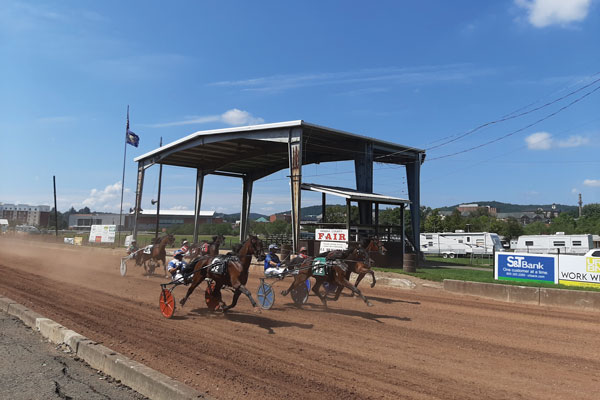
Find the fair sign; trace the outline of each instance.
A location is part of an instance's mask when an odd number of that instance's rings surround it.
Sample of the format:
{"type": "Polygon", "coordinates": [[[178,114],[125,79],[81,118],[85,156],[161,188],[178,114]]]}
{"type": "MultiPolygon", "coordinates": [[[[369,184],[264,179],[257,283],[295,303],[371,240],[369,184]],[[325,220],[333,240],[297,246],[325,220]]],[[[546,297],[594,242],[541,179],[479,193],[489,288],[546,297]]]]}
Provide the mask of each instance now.
{"type": "Polygon", "coordinates": [[[116,225],[92,225],[90,230],[89,243],[114,243],[116,234],[116,225]]]}
{"type": "Polygon", "coordinates": [[[347,249],[349,245],[345,242],[321,241],[320,243],[320,247],[319,251],[320,253],[332,251],[340,250],[342,251],[347,249]]]}
{"type": "Polygon", "coordinates": [[[494,272],[496,280],[531,281],[554,283],[558,284],[558,261],[556,255],[535,255],[523,253],[507,253],[497,252],[495,259],[495,270],[494,272]]]}
{"type": "Polygon", "coordinates": [[[597,287],[600,283],[600,257],[594,257],[570,255],[561,255],[559,259],[559,283],[561,284],[579,286],[592,286],[597,287]]]}
{"type": "Polygon", "coordinates": [[[342,242],[347,242],[349,237],[347,229],[316,229],[315,234],[315,239],[319,241],[342,242]]]}

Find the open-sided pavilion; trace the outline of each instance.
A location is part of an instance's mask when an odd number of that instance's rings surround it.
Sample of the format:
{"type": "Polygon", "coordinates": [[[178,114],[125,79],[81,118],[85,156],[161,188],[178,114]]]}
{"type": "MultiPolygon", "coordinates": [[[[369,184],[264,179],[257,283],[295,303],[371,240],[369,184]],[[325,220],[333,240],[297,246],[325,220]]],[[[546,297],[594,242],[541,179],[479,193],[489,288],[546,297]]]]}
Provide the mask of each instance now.
{"type": "MultiPolygon", "coordinates": [[[[424,150],[367,137],[296,120],[284,122],[196,132],[135,158],[138,165],[135,214],[136,221],[140,213],[145,170],[155,164],[169,165],[196,169],[194,242],[198,236],[198,222],[205,176],[210,174],[241,178],[243,182],[241,213],[240,240],[247,238],[253,182],[283,169],[289,169],[291,193],[292,235],[293,251],[297,251],[299,238],[302,178],[302,165],[335,161],[355,161],[356,193],[373,194],[373,163],[405,165],[410,207],[412,231],[412,241],[418,252],[419,246],[420,207],[420,168],[425,159],[424,150]]],[[[373,197],[364,196],[358,201],[361,224],[373,224],[372,202],[373,197]]],[[[133,235],[137,237],[137,223],[133,235]]]]}

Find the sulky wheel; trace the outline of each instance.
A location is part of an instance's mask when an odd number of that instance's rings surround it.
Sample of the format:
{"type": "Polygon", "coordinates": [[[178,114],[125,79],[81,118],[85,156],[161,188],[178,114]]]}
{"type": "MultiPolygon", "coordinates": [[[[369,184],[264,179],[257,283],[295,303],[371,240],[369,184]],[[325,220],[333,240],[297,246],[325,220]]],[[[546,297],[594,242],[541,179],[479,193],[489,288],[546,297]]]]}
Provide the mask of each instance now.
{"type": "Polygon", "coordinates": [[[175,310],[175,300],[170,290],[163,288],[160,295],[159,304],[161,313],[164,317],[168,318],[172,318],[174,314],[175,310]]]}
{"type": "Polygon", "coordinates": [[[127,258],[123,258],[121,259],[120,268],[120,272],[121,276],[125,276],[127,272],[127,263],[126,265],[127,258]]]}
{"type": "Polygon", "coordinates": [[[272,286],[262,280],[257,291],[257,295],[258,301],[261,307],[266,310],[270,309],[273,305],[275,301],[275,295],[273,291],[272,286]]]}
{"type": "Polygon", "coordinates": [[[306,280],[306,284],[297,286],[296,288],[292,289],[290,293],[293,300],[295,304],[300,305],[305,304],[308,300],[310,284],[310,280],[306,280]]]}
{"type": "Polygon", "coordinates": [[[221,301],[221,295],[220,291],[215,290],[216,286],[216,281],[210,282],[205,291],[205,301],[208,307],[211,311],[215,311],[219,309],[221,301]]]}

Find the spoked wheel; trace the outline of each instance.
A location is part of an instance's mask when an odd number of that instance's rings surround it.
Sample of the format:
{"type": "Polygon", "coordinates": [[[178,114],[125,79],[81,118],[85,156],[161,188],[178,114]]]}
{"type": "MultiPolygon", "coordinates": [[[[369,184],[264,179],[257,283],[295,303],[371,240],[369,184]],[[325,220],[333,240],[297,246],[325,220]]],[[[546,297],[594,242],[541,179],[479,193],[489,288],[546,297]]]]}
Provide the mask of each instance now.
{"type": "Polygon", "coordinates": [[[257,295],[258,301],[262,309],[268,310],[272,307],[275,301],[275,295],[272,286],[269,284],[264,282],[262,279],[257,291],[257,295]]]}
{"type": "Polygon", "coordinates": [[[306,284],[304,285],[300,285],[297,287],[291,290],[290,294],[295,304],[300,305],[305,304],[308,300],[309,293],[310,287],[310,281],[306,279],[306,284]]]}
{"type": "Polygon", "coordinates": [[[168,318],[172,318],[174,314],[175,310],[175,301],[174,297],[169,289],[163,288],[160,295],[159,304],[161,313],[164,317],[168,318]]]}
{"type": "Polygon", "coordinates": [[[126,265],[127,258],[123,258],[121,259],[120,268],[120,272],[121,276],[125,276],[127,272],[127,263],[126,265]]]}
{"type": "Polygon", "coordinates": [[[211,311],[215,311],[219,309],[221,301],[221,292],[216,290],[216,281],[210,282],[205,291],[205,301],[208,307],[211,311]]]}

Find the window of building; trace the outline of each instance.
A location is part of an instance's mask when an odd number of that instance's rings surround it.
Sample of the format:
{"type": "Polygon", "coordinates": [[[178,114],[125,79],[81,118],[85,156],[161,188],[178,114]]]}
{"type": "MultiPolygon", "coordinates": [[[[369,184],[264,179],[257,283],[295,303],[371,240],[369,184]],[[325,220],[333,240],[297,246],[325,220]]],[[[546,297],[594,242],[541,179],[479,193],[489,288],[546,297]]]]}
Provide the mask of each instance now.
{"type": "Polygon", "coordinates": [[[581,246],[581,243],[583,242],[579,241],[574,241],[572,242],[573,246],[581,246]]]}
{"type": "Polygon", "coordinates": [[[426,235],[426,239],[428,240],[433,238],[432,235],[426,235]]]}
{"type": "Polygon", "coordinates": [[[460,239],[459,238],[458,243],[463,243],[463,241],[464,240],[460,239]]]}
{"type": "Polygon", "coordinates": [[[467,239],[467,242],[470,242],[470,237],[465,238],[467,239]]]}
{"type": "Polygon", "coordinates": [[[534,242],[532,241],[526,241],[525,244],[527,246],[533,246],[534,244],[534,242]]]}
{"type": "Polygon", "coordinates": [[[565,241],[553,241],[553,246],[560,247],[564,247],[565,245],[565,241]]]}
{"type": "Polygon", "coordinates": [[[433,246],[433,242],[428,242],[428,246],[433,246]]]}

